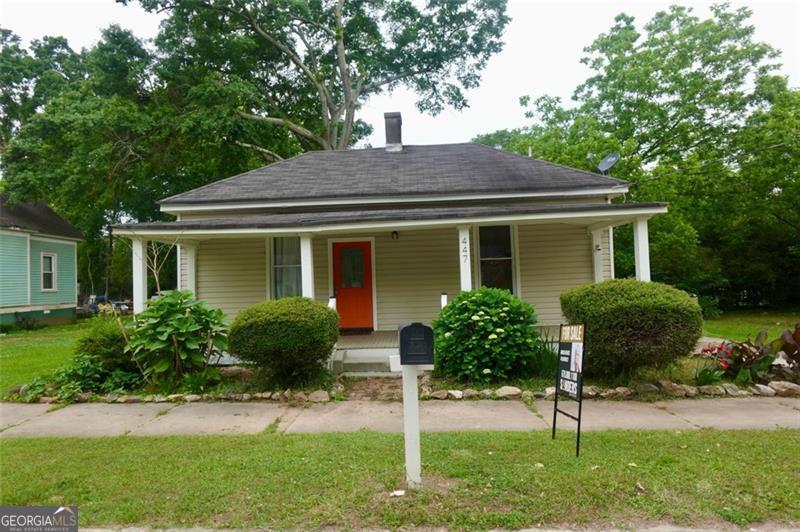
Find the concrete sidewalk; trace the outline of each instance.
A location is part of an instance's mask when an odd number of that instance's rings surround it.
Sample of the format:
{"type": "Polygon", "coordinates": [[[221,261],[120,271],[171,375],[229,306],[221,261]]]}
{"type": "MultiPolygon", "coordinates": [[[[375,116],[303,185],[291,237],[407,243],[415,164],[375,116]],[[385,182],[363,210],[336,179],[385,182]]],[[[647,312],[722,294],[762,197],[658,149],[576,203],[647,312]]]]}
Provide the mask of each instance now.
{"type": "MultiPolygon", "coordinates": [[[[278,431],[288,433],[344,432],[362,430],[402,432],[402,404],[398,402],[344,401],[303,407],[291,407],[275,403],[249,402],[190,403],[182,404],[116,404],[94,403],[72,405],[48,412],[52,405],[0,403],[0,437],[48,436],[77,437],[230,434],[254,434],[277,424],[278,431]]],[[[800,398],[737,398],[665,401],[656,403],[604,401],[585,401],[583,407],[583,430],[625,429],[751,429],[800,428],[800,398]]],[[[547,430],[551,427],[553,402],[537,400],[532,409],[519,401],[421,401],[421,426],[423,431],[478,431],[482,430],[515,431],[547,430]]],[[[559,420],[559,428],[574,429],[575,423],[562,415],[559,420]]],[[[575,410],[576,403],[561,401],[565,411],[575,410]]]]}

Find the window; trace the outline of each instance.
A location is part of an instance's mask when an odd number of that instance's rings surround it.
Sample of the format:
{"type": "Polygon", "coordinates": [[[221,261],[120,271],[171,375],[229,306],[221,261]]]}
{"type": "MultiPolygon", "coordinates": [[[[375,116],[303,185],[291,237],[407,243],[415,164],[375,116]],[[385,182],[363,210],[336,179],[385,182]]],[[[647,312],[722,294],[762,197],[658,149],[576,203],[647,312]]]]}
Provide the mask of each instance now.
{"type": "Polygon", "coordinates": [[[360,248],[345,248],[341,250],[341,282],[342,288],[362,288],[364,285],[364,263],[363,250],[360,248]]]}
{"type": "Polygon", "coordinates": [[[302,294],[300,243],[299,237],[282,237],[273,239],[272,255],[273,259],[273,299],[285,297],[298,296],[302,294]]]}
{"type": "Polygon", "coordinates": [[[513,293],[514,289],[511,226],[488,226],[479,228],[480,276],[482,285],[487,287],[507,289],[513,293]]]}
{"type": "Polygon", "coordinates": [[[56,278],[56,255],[52,253],[41,253],[41,287],[42,291],[57,291],[56,278]]]}

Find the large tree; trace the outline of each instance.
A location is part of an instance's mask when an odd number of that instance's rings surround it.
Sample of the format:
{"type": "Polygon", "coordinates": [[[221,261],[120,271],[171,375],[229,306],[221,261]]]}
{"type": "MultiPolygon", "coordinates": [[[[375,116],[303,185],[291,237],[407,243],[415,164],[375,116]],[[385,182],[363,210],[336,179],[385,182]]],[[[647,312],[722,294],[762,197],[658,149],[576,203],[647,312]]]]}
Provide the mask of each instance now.
{"type": "MultiPolygon", "coordinates": [[[[634,182],[626,199],[669,201],[670,212],[651,221],[651,253],[654,278],[710,297],[721,296],[727,303],[800,301],[800,257],[797,250],[800,195],[797,164],[800,153],[800,134],[797,121],[800,111],[797,91],[789,90],[785,79],[774,74],[778,51],[753,39],[754,28],[747,23],[751,11],[713,5],[709,19],[696,18],[690,9],[675,6],[654,16],[640,31],[631,16],[619,15],[611,28],[587,47],[582,61],[592,69],[592,75],[576,88],[571,107],[552,97],[521,98],[532,124],[519,130],[498,132],[478,137],[479,142],[493,143],[500,139],[506,149],[594,171],[594,157],[618,150],[623,160],[612,170],[614,175],[634,182]]],[[[630,228],[615,230],[617,274],[624,276],[633,272],[630,228]]]]}
{"type": "MultiPolygon", "coordinates": [[[[418,93],[418,109],[436,114],[447,105],[459,109],[467,105],[464,90],[476,87],[488,59],[502,48],[501,35],[509,19],[505,14],[506,0],[430,0],[422,8],[411,0],[139,0],[146,9],[171,11],[160,41],[183,59],[192,58],[218,65],[218,80],[237,104],[235,111],[240,118],[263,126],[283,128],[295,137],[303,149],[344,149],[369,129],[357,120],[358,107],[369,97],[404,85],[418,93]],[[250,61],[243,68],[242,57],[250,61]]],[[[262,155],[280,158],[280,154],[254,140],[237,142],[259,151],[262,155]]]]}

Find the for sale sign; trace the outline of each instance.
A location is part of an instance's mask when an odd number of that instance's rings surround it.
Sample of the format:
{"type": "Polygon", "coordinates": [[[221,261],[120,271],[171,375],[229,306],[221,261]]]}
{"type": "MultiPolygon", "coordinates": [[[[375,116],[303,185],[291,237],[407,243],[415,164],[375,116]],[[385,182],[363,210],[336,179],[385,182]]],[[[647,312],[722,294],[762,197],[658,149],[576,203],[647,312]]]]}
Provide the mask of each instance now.
{"type": "Polygon", "coordinates": [[[584,327],[581,323],[577,325],[561,325],[560,332],[558,359],[558,369],[557,392],[569,395],[572,399],[580,400],[584,345],[584,327]]]}

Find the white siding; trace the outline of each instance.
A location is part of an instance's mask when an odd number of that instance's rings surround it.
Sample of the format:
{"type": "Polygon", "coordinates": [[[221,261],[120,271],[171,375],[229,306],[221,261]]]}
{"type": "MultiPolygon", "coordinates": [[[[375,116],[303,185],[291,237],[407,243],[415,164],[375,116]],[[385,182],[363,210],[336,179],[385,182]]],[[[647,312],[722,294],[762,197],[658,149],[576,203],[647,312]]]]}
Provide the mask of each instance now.
{"type": "Polygon", "coordinates": [[[197,251],[197,284],[198,298],[203,300],[213,307],[221,308],[231,320],[240,310],[266,299],[266,242],[264,238],[254,239],[228,239],[210,240],[201,242],[197,251]]]}
{"type": "MultiPolygon", "coordinates": [[[[541,325],[556,325],[563,322],[560,306],[559,296],[566,289],[593,281],[591,238],[585,227],[563,224],[543,224],[519,226],[519,253],[522,298],[533,304],[541,325]]],[[[607,258],[607,231],[603,241],[606,249],[604,254],[607,258]]],[[[604,271],[608,271],[607,259],[604,266],[604,271]]]]}

